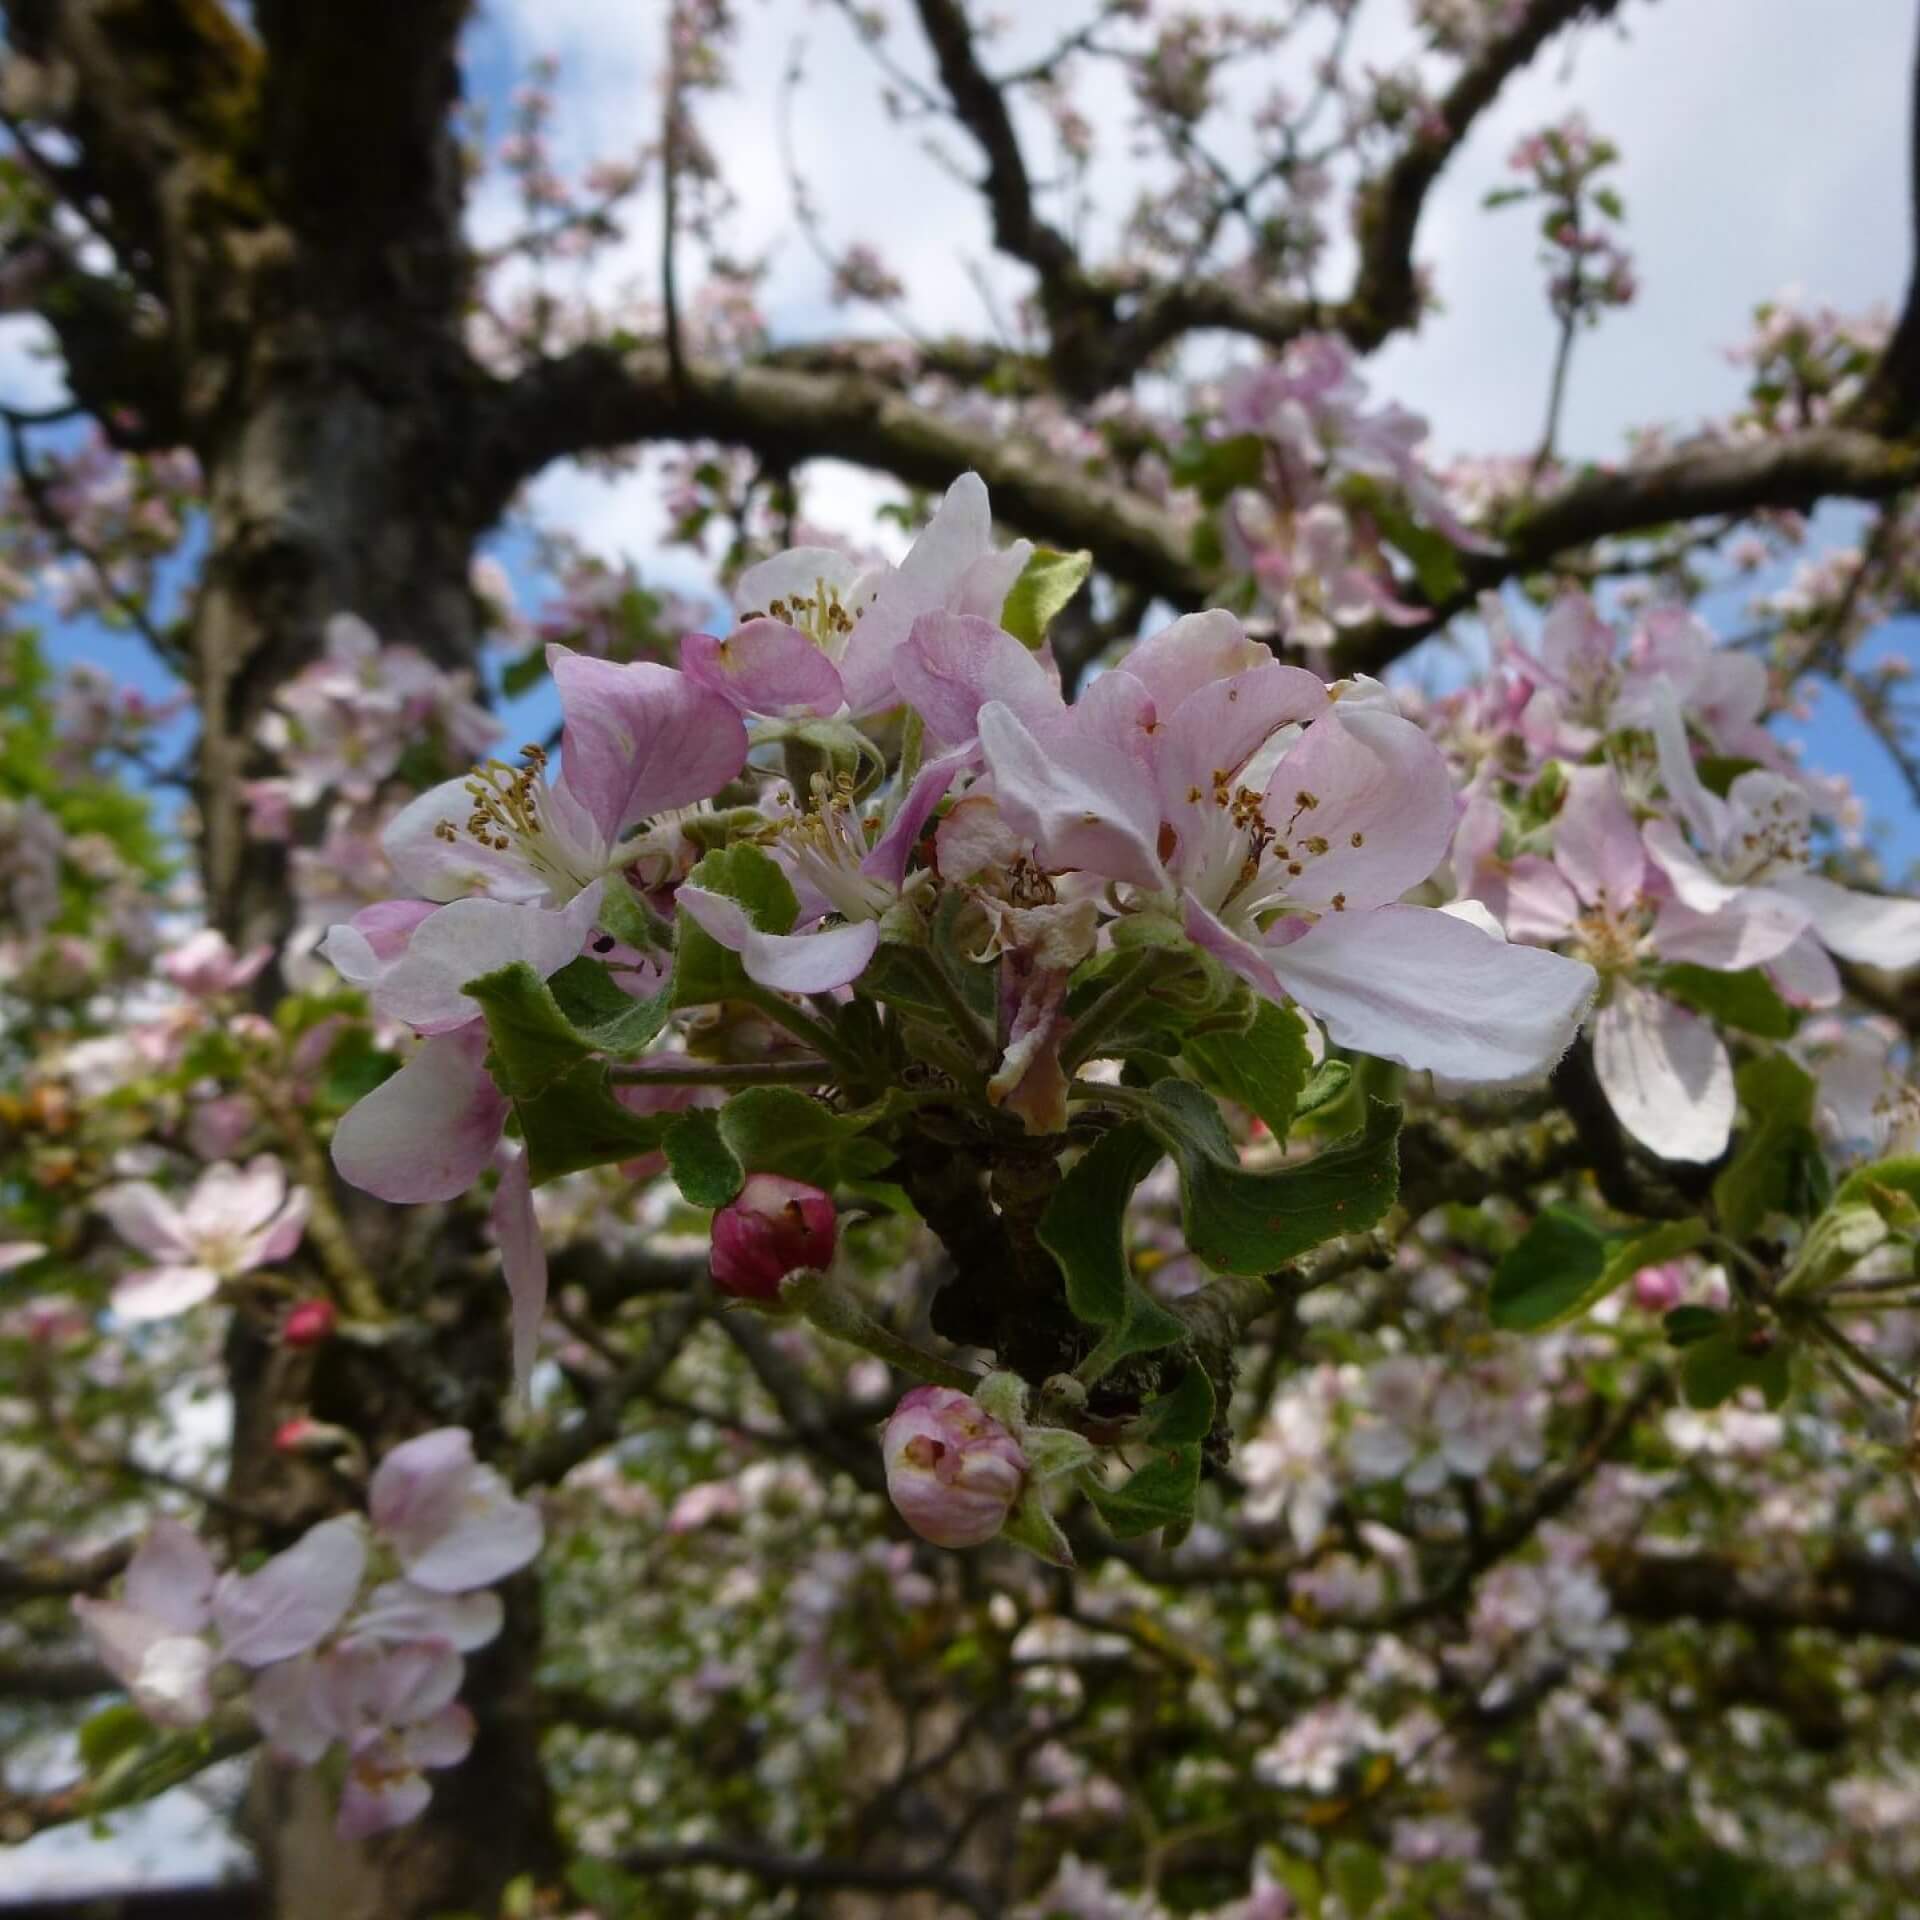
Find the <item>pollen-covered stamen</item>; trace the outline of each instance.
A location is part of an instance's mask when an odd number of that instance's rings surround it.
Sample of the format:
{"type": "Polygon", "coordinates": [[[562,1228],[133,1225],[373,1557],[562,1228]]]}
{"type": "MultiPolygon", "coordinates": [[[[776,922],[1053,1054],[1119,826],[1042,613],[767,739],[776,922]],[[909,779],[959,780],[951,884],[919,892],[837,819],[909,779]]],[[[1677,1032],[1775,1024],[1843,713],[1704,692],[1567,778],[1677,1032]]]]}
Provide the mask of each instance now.
{"type": "Polygon", "coordinates": [[[1605,978],[1633,971],[1642,957],[1650,924],[1649,916],[1638,908],[1616,913],[1602,905],[1582,914],[1574,924],[1571,950],[1605,978]]]}
{"type": "Polygon", "coordinates": [[[796,594],[771,600],[763,616],[756,610],[743,613],[740,618],[743,623],[759,617],[769,617],[803,632],[815,641],[830,658],[837,660],[858,617],[843,604],[837,589],[822,579],[816,579],[814,594],[796,594]]]}
{"type": "Polygon", "coordinates": [[[878,919],[896,902],[896,891],[886,881],[865,874],[860,868],[869,851],[870,836],[879,831],[879,819],[862,816],[856,804],[853,775],[841,772],[830,779],[821,773],[812,776],[809,807],[777,823],[773,832],[797,876],[815,889],[849,921],[878,919]]]}
{"type": "Polygon", "coordinates": [[[493,853],[515,853],[543,880],[558,902],[567,900],[607,869],[606,848],[582,839],[580,825],[568,826],[567,813],[578,816],[578,807],[557,812],[545,772],[548,757],[543,747],[531,743],[521,748],[521,764],[517,766],[495,759],[478,765],[463,785],[473,805],[464,824],[443,818],[434,827],[435,836],[453,846],[464,838],[493,853]]]}

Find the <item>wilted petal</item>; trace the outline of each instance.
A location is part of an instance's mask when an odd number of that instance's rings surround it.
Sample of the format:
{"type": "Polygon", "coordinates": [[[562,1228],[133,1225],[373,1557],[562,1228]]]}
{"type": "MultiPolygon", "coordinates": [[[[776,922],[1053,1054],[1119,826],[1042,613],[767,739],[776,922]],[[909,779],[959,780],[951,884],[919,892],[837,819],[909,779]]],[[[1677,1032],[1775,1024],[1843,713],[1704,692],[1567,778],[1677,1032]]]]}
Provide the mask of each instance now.
{"type": "Polygon", "coordinates": [[[252,1575],[228,1574],[216,1585],[212,1611],[225,1656],[245,1665],[264,1666],[310,1650],[338,1626],[357,1594],[366,1563],[366,1539],[360,1521],[344,1515],[320,1524],[252,1575]]]}
{"type": "Polygon", "coordinates": [[[1544,1076],[1571,1044],[1596,990],[1597,977],[1586,964],[1536,948],[1505,943],[1455,915],[1413,906],[1385,906],[1369,912],[1326,915],[1300,939],[1268,951],[1267,962],[1286,990],[1322,1020],[1335,1042],[1463,1083],[1505,1085],[1544,1076]]]}
{"type": "Polygon", "coordinates": [[[526,1395],[544,1318],[548,1289],[548,1270],[544,1243],[534,1208],[527,1153],[515,1150],[502,1168],[491,1212],[491,1222],[499,1250],[509,1296],[512,1363],[515,1392],[526,1395]]]}
{"type": "Polygon", "coordinates": [[[487,1166],[500,1139],[510,1105],[485,1069],[486,1031],[475,1021],[469,1028],[429,1038],[398,1073],[367,1094],[338,1122],[331,1147],[334,1166],[350,1184],[389,1202],[409,1204],[451,1200],[468,1191],[487,1166]]]}
{"type": "Polygon", "coordinates": [[[563,708],[562,766],[566,785],[610,841],[653,814],[711,797],[741,770],[749,746],[744,725],[731,702],[672,669],[651,662],[621,664],[594,659],[554,645],[547,655],[563,708]]]}
{"type": "Polygon", "coordinates": [[[1920,964],[1920,901],[1875,895],[1844,887],[1813,873],[1798,873],[1768,882],[1771,888],[1792,898],[1808,910],[1813,927],[1826,947],[1842,959],[1898,971],[1920,964]]]}
{"type": "Polygon", "coordinates": [[[1725,1049],[1710,1022],[1655,993],[1623,981],[1596,1017],[1592,1035],[1595,1068],[1610,1106],[1625,1129],[1657,1155],[1674,1161],[1709,1162],[1721,1156],[1730,1138],[1736,1103],[1732,1067],[1725,1049]]]}
{"type": "Polygon", "coordinates": [[[776,619],[748,620],[724,640],[700,632],[683,636],[680,651],[681,668],[689,680],[721,696],[741,712],[781,717],[832,716],[844,704],[839,670],[810,636],[776,619]]]}

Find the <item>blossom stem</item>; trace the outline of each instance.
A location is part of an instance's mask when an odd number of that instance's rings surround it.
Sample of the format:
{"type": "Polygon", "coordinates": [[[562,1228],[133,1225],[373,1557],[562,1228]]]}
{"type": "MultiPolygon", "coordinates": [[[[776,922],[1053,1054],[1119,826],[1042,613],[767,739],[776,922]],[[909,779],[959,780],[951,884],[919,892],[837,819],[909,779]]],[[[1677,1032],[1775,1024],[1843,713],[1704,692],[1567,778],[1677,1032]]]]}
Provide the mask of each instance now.
{"type": "Polygon", "coordinates": [[[849,1293],[823,1273],[803,1269],[787,1278],[781,1289],[782,1304],[801,1313],[815,1328],[842,1342],[860,1348],[914,1379],[970,1393],[980,1384],[980,1376],[928,1354],[878,1323],[849,1293]]]}
{"type": "Polygon", "coordinates": [[[980,1018],[966,1003],[935,955],[928,948],[904,946],[898,950],[906,955],[917,973],[937,999],[972,1057],[982,1062],[991,1061],[994,1047],[993,1038],[980,1018]]]}
{"type": "Polygon", "coordinates": [[[1176,966],[1185,964],[1188,956],[1182,949],[1161,947],[1143,950],[1117,977],[1090,1009],[1075,1022],[1061,1053],[1062,1064],[1069,1073],[1090,1058],[1156,984],[1176,966]]]}
{"type": "Polygon", "coordinates": [[[645,1085],[651,1084],[738,1087],[769,1085],[822,1085],[833,1079],[835,1069],[823,1059],[730,1064],[705,1062],[660,1071],[641,1067],[613,1069],[608,1077],[616,1084],[645,1085]]]}
{"type": "Polygon", "coordinates": [[[772,990],[749,985],[739,996],[815,1049],[828,1063],[844,1083],[864,1078],[859,1062],[825,1023],[812,1017],[772,990]]]}

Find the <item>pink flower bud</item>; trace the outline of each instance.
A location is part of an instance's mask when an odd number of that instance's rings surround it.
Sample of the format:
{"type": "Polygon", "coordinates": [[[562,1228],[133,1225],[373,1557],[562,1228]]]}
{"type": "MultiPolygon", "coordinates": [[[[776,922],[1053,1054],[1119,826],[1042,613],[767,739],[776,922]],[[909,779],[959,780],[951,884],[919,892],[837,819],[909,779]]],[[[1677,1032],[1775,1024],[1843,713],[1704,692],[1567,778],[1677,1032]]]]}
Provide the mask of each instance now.
{"type": "Polygon", "coordinates": [[[711,1267],[715,1283],[722,1291],[741,1299],[775,1300],[785,1277],[799,1269],[824,1269],[832,1259],[837,1239],[837,1221],[831,1197],[814,1186],[763,1172],[749,1176],[734,1200],[716,1214],[712,1223],[711,1267]]]}
{"type": "Polygon", "coordinates": [[[1679,1304],[1686,1290],[1686,1270],[1676,1262],[1640,1268],[1633,1277],[1632,1290],[1636,1304],[1647,1312],[1663,1314],[1679,1304]]]}
{"type": "Polygon", "coordinates": [[[282,1324],[281,1339],[283,1345],[298,1348],[314,1347],[324,1343],[335,1331],[338,1319],[337,1311],[330,1301],[319,1298],[300,1301],[289,1310],[282,1324]]]}
{"type": "Polygon", "coordinates": [[[305,1416],[295,1416],[281,1423],[274,1433],[273,1445],[276,1452],[296,1454],[305,1452],[320,1430],[320,1424],[305,1416]]]}
{"type": "Polygon", "coordinates": [[[933,1544],[953,1548],[977,1546],[996,1536],[1021,1492],[1029,1463],[1012,1434],[969,1396],[951,1388],[928,1385],[911,1389],[899,1402],[884,1431],[883,1452],[890,1498],[910,1528],[933,1544]]]}

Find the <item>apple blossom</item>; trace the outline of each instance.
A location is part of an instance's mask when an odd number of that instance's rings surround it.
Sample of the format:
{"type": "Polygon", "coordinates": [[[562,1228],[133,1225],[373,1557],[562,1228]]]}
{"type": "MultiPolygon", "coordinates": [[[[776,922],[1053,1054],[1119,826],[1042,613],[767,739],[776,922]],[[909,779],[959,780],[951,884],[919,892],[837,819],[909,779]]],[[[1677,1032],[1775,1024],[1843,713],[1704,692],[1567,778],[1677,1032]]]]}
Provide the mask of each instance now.
{"type": "Polygon", "coordinates": [[[175,1314],[212,1297],[222,1283],[286,1259],[299,1245],[307,1216],[308,1195],[302,1187],[289,1190],[281,1163],[271,1155],[258,1156],[243,1168],[222,1161],[204,1170],[180,1206],[148,1181],[125,1182],[103,1191],[96,1204],[122,1238],[158,1264],[124,1275],[114,1289],[113,1308],[122,1319],[153,1319],[175,1314]]]}

